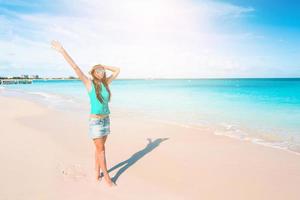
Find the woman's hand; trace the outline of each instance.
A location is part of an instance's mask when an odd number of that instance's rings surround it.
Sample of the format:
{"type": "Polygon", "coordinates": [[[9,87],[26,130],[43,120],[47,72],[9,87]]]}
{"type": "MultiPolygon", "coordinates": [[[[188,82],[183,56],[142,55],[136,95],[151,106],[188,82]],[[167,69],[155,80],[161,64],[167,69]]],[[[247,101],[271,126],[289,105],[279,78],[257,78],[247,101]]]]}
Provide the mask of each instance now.
{"type": "Polygon", "coordinates": [[[70,65],[74,70],[77,75],[78,75],[79,79],[81,79],[87,88],[90,88],[90,82],[89,78],[85,75],[73,60],[68,53],[57,40],[52,40],[51,42],[52,48],[56,50],[62,54],[62,55],[65,59],[70,65]]]}
{"type": "Polygon", "coordinates": [[[61,53],[62,53],[64,49],[62,45],[60,44],[61,43],[56,40],[52,40],[51,44],[52,46],[51,47],[61,53]]]}
{"type": "Polygon", "coordinates": [[[119,70],[119,68],[117,67],[109,66],[101,64],[105,70],[109,70],[113,72],[115,72],[119,70]]]}

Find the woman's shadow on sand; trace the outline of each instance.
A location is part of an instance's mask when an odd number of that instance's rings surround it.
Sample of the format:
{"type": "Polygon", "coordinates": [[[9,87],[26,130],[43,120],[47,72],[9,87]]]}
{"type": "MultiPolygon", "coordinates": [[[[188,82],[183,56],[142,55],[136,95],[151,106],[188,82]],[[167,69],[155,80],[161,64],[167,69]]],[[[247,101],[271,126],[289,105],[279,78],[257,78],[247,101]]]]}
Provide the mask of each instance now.
{"type": "MultiPolygon", "coordinates": [[[[147,138],[148,142],[148,143],[145,148],[135,153],[129,158],[128,159],[117,164],[115,166],[108,170],[108,172],[110,172],[122,166],[123,166],[120,170],[119,168],[119,170],[112,179],[115,183],[116,182],[120,175],[123,173],[131,166],[140,159],[159,145],[160,145],[160,143],[170,138],[163,138],[155,139],[153,142],[151,138],[147,138]],[[126,165],[124,166],[122,165],[126,165]]],[[[100,176],[103,176],[103,174],[101,173],[102,175],[100,176]]]]}

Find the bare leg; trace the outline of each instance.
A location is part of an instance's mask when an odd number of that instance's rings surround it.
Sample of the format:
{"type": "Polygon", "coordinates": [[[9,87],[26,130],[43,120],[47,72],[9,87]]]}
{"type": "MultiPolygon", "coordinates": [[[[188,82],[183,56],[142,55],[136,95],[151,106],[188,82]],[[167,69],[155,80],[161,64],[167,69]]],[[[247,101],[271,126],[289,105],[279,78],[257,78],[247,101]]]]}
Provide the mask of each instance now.
{"type": "MultiPolygon", "coordinates": [[[[96,181],[97,181],[101,180],[100,176],[101,174],[101,170],[99,161],[97,151],[97,149],[95,149],[95,165],[96,177],[96,181]]],[[[106,136],[102,139],[104,139],[104,145],[107,137],[107,136],[106,136]]]]}
{"type": "Polygon", "coordinates": [[[104,136],[100,138],[97,138],[93,140],[96,148],[96,153],[100,167],[102,170],[104,175],[104,179],[105,179],[109,186],[113,186],[113,184],[114,184],[109,175],[107,169],[105,153],[105,145],[106,137],[108,136],[104,136]]]}
{"type": "Polygon", "coordinates": [[[100,179],[100,166],[98,158],[97,152],[95,149],[95,167],[96,177],[96,181],[99,181],[100,179]]]}

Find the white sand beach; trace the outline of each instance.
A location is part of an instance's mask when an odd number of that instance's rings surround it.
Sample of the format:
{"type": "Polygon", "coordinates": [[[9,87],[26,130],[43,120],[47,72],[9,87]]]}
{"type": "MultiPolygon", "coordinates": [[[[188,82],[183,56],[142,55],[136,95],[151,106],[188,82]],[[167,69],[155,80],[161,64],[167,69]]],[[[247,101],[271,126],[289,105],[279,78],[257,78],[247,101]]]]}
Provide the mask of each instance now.
{"type": "Polygon", "coordinates": [[[280,200],[284,199],[295,200],[300,199],[300,156],[289,152],[223,136],[214,135],[210,129],[196,129],[164,123],[149,119],[134,113],[111,109],[111,134],[107,137],[106,148],[107,163],[110,175],[116,178],[117,187],[109,188],[103,180],[99,183],[94,182],[94,143],[87,137],[88,125],[88,112],[84,115],[50,109],[29,101],[15,97],[5,97],[0,95],[1,145],[0,200],[31,200],[35,199],[44,200],[61,200],[70,199],[74,200],[99,199],[103,200],[164,199],[180,200],[193,199],[197,200],[201,199],[260,200],[280,200]]]}

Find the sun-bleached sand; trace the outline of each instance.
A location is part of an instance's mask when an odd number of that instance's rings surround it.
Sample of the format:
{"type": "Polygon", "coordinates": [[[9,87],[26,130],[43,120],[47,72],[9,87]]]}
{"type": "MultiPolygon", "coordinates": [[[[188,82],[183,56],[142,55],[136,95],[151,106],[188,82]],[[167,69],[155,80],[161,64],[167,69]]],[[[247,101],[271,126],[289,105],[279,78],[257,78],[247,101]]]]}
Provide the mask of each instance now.
{"type": "Polygon", "coordinates": [[[119,199],[173,199],[227,199],[234,200],[281,199],[296,200],[300,199],[300,156],[289,152],[252,143],[248,141],[241,141],[224,136],[214,135],[210,129],[204,127],[196,129],[159,122],[125,110],[116,110],[111,107],[111,134],[107,137],[106,148],[107,163],[110,175],[116,178],[117,187],[109,188],[103,180],[99,183],[94,182],[94,145],[87,135],[88,127],[88,111],[84,114],[54,110],[32,102],[15,97],[5,97],[0,95],[1,144],[0,199],[28,200],[37,199],[41,200],[90,199],[112,200],[119,199]]]}

